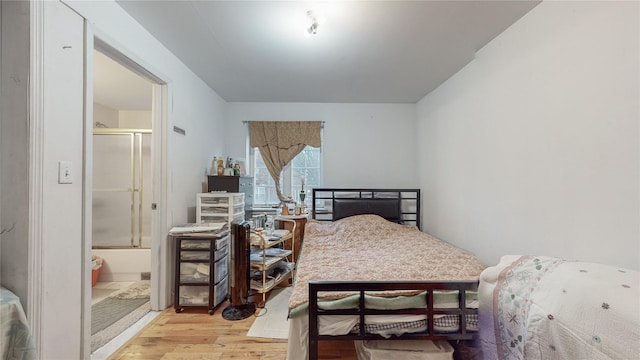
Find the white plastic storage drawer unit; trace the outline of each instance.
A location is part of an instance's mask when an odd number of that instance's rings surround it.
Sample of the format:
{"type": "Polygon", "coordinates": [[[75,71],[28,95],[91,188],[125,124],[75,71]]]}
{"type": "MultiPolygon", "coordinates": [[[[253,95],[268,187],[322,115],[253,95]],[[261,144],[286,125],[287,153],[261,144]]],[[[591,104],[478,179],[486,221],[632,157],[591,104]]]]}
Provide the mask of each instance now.
{"type": "Polygon", "coordinates": [[[196,214],[196,222],[200,224],[209,223],[226,223],[229,230],[233,221],[239,221],[243,220],[245,216],[244,193],[222,193],[214,192],[212,193],[201,193],[197,194],[196,214]]]}

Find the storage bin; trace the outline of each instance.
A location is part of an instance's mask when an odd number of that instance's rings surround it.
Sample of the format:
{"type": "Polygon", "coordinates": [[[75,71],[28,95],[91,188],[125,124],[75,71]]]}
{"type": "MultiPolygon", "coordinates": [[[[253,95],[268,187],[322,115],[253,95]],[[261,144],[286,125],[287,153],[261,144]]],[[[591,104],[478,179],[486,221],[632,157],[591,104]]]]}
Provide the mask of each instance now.
{"type": "Polygon", "coordinates": [[[101,257],[93,255],[92,258],[92,287],[94,287],[97,283],[100,271],[100,269],[102,266],[103,260],[101,257]]]}
{"type": "Polygon", "coordinates": [[[452,360],[454,350],[452,346],[446,341],[412,340],[371,340],[359,341],[354,341],[357,354],[359,360],[385,360],[389,359],[416,360],[452,360]]]}
{"type": "Polygon", "coordinates": [[[221,303],[227,299],[228,291],[228,277],[225,276],[221,281],[214,286],[214,306],[216,306],[221,303]]]}

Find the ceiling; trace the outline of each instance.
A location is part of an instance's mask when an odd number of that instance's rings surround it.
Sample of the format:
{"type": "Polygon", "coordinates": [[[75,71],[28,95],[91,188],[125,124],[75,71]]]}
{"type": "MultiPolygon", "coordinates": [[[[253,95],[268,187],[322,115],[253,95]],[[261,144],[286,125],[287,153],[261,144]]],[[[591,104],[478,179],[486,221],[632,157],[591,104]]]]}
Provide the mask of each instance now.
{"type": "Polygon", "coordinates": [[[144,1],[116,0],[118,4],[153,35],[224,99],[231,102],[328,102],[351,103],[415,103],[471,61],[476,51],[537,5],[540,1],[336,1],[318,2],[296,1],[144,1]],[[306,13],[310,9],[327,21],[320,24],[316,35],[305,37],[305,30],[311,22],[306,13]]]}

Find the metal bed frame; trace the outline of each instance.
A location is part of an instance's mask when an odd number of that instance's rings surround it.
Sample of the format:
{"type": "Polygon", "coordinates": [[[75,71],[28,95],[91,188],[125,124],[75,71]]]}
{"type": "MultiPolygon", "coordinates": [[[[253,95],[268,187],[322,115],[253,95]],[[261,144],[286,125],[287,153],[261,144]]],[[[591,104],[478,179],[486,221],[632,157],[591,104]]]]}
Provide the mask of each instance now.
{"type": "MultiPolygon", "coordinates": [[[[318,342],[322,340],[380,340],[385,338],[379,335],[366,333],[365,322],[365,315],[425,314],[427,318],[427,331],[415,333],[407,333],[400,336],[392,336],[391,339],[463,340],[472,340],[477,337],[476,332],[467,330],[467,315],[477,314],[477,309],[466,307],[466,291],[477,291],[479,280],[471,281],[429,281],[379,282],[313,281],[309,281],[309,360],[318,359],[318,342]],[[365,308],[364,293],[372,291],[378,292],[393,290],[415,290],[426,293],[426,308],[420,308],[389,310],[380,310],[365,308]],[[336,336],[319,334],[318,317],[331,315],[358,315],[359,333],[336,336]],[[359,306],[353,309],[333,310],[323,310],[318,308],[318,293],[347,291],[359,294],[359,306]],[[459,317],[459,330],[454,332],[440,333],[435,331],[433,314],[453,314],[459,317]],[[433,296],[434,291],[447,291],[458,290],[458,308],[435,308],[433,296]]],[[[392,189],[318,188],[312,190],[312,218],[321,221],[333,221],[349,216],[363,214],[377,214],[390,221],[405,224],[414,225],[420,229],[420,189],[392,189]]]]}
{"type": "Polygon", "coordinates": [[[334,221],[351,215],[368,214],[377,214],[390,221],[405,224],[414,225],[420,229],[420,189],[366,189],[346,188],[342,189],[332,188],[317,188],[312,190],[312,218],[321,221],[334,221]]]}
{"type": "Polygon", "coordinates": [[[365,333],[365,315],[425,314],[427,318],[427,330],[415,333],[406,333],[400,336],[394,336],[390,339],[414,340],[418,339],[433,340],[472,340],[477,336],[477,332],[471,332],[467,330],[467,315],[477,314],[477,308],[466,308],[466,291],[477,291],[479,281],[454,281],[448,282],[426,281],[392,282],[347,282],[313,281],[309,283],[309,360],[318,360],[318,343],[322,340],[385,340],[381,335],[365,333]],[[384,291],[386,290],[418,290],[426,292],[426,308],[417,308],[389,310],[366,309],[364,297],[366,291],[384,291]],[[318,317],[331,315],[358,315],[359,333],[342,335],[319,335],[318,317]],[[359,304],[356,309],[324,310],[318,308],[318,292],[356,291],[359,295],[359,304]],[[433,316],[439,314],[453,314],[458,317],[459,330],[454,332],[440,333],[434,330],[434,320],[433,316]],[[434,308],[434,291],[442,291],[445,290],[458,290],[458,308],[434,308]]]}

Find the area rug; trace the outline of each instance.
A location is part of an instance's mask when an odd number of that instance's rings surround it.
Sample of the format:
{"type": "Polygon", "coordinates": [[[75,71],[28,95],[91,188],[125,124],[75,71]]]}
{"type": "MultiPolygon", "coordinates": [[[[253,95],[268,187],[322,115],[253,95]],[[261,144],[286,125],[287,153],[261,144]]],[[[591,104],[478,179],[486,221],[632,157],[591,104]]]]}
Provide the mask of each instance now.
{"type": "Polygon", "coordinates": [[[122,290],[113,294],[102,300],[92,306],[92,335],[106,328],[133,311],[145,303],[149,301],[149,280],[143,280],[137,282],[122,290]]]}
{"type": "Polygon", "coordinates": [[[150,301],[147,301],[146,303],[123,317],[104,329],[99,331],[91,336],[91,352],[94,352],[108,343],[144,317],[147,314],[151,311],[150,301]]]}
{"type": "Polygon", "coordinates": [[[142,280],[137,282],[122,290],[100,301],[92,306],[92,325],[91,329],[92,339],[92,352],[105,344],[127,328],[135,323],[150,311],[149,280],[142,280]]]}
{"type": "Polygon", "coordinates": [[[251,337],[256,337],[278,339],[287,339],[288,335],[289,325],[287,317],[288,313],[288,304],[292,291],[292,287],[287,287],[273,290],[263,309],[258,313],[253,324],[249,330],[246,336],[251,337]]]}

